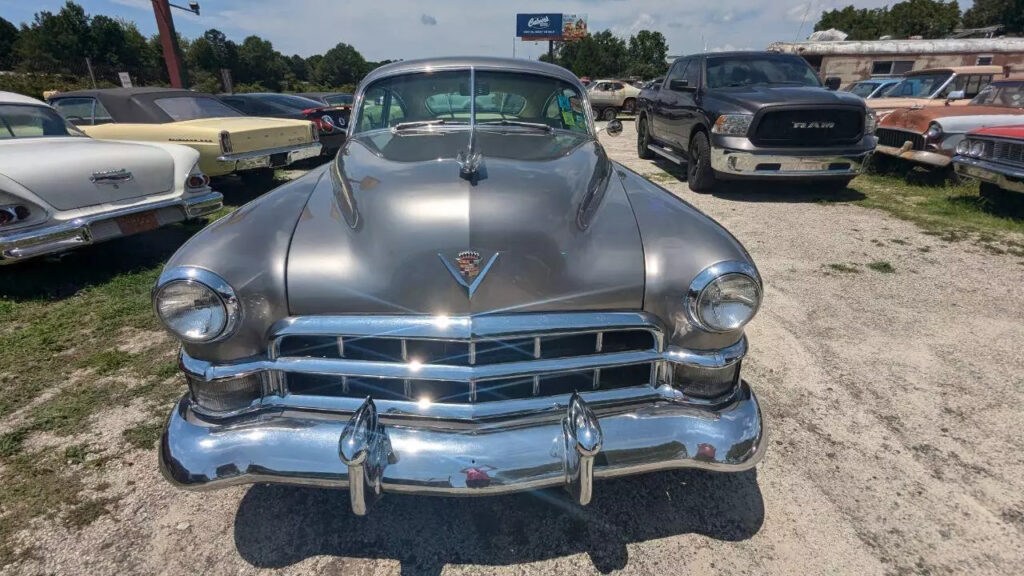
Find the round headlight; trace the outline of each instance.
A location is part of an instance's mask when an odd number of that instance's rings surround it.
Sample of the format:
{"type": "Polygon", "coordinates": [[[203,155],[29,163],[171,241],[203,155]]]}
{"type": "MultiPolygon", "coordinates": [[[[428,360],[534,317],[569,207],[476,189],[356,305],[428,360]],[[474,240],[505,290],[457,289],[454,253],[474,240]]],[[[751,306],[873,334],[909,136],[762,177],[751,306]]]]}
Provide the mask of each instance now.
{"type": "Polygon", "coordinates": [[[219,277],[206,270],[187,268],[168,271],[162,276],[154,295],[154,307],[159,318],[168,329],[181,340],[194,343],[209,342],[231,333],[237,323],[239,317],[237,301],[231,288],[219,277]]]}
{"type": "Polygon", "coordinates": [[[942,132],[941,128],[936,124],[931,124],[925,133],[925,137],[932,140],[938,139],[941,136],[942,132]]]}
{"type": "Polygon", "coordinates": [[[690,287],[687,306],[691,321],[703,329],[714,332],[725,332],[740,329],[753,318],[759,307],[761,299],[761,290],[756,271],[749,264],[738,262],[726,262],[712,266],[701,273],[690,287]]]}
{"type": "Polygon", "coordinates": [[[960,155],[964,155],[968,154],[970,147],[969,141],[966,138],[957,143],[956,148],[956,154],[960,155]]]}
{"type": "Polygon", "coordinates": [[[976,158],[982,156],[984,149],[984,142],[980,141],[972,141],[970,148],[969,155],[976,158]]]}

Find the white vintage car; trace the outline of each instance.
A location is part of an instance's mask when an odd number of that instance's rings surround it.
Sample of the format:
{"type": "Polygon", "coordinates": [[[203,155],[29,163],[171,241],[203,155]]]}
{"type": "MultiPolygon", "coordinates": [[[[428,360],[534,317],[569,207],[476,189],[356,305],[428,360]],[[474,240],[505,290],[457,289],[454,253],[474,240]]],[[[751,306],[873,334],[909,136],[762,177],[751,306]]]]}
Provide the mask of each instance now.
{"type": "Polygon", "coordinates": [[[223,197],[209,187],[209,178],[198,170],[199,154],[191,148],[174,144],[103,141],[92,139],[67,122],[52,108],[39,100],[8,92],[0,92],[0,265],[43,255],[62,252],[85,245],[142,232],[166,225],[206,215],[221,209],[223,197]]]}

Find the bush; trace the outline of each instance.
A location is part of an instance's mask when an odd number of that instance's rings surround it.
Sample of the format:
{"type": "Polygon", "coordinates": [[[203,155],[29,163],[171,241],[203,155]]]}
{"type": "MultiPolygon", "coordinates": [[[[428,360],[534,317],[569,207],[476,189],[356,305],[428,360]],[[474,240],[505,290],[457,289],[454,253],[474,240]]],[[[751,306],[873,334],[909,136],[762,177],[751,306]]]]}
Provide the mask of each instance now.
{"type": "MultiPolygon", "coordinates": [[[[0,74],[0,91],[5,91],[17,93],[39,99],[43,99],[43,92],[48,91],[67,91],[86,88],[90,88],[91,84],[88,79],[72,76],[56,74],[28,73],[9,72],[0,74]]],[[[114,84],[107,82],[99,82],[97,87],[114,87],[114,84]]]]}

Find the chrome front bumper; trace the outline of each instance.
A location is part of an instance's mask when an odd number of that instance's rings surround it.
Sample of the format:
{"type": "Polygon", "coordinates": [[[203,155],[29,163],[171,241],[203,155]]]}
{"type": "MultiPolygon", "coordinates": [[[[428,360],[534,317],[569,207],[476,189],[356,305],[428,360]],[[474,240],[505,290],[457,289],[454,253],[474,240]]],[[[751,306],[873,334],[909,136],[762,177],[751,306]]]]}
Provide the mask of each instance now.
{"type": "Polygon", "coordinates": [[[951,156],[936,152],[920,150],[914,150],[909,146],[898,147],[878,145],[875,152],[910,161],[941,168],[948,166],[952,160],[951,156]]]}
{"type": "Polygon", "coordinates": [[[233,154],[223,154],[216,159],[220,162],[235,162],[235,170],[244,170],[269,167],[274,168],[286,166],[300,160],[317,157],[321,152],[322,146],[318,141],[313,143],[233,154]],[[274,157],[281,157],[281,162],[274,162],[274,157]]]}
{"type": "Polygon", "coordinates": [[[544,415],[448,426],[442,421],[380,413],[369,398],[351,417],[299,410],[262,411],[215,423],[196,415],[187,396],[175,406],[160,442],[159,462],[166,479],[179,486],[199,489],[262,482],[349,488],[354,513],[365,514],[369,504],[384,492],[460,496],[481,496],[562,486],[581,504],[589,503],[595,478],[608,478],[676,468],[694,468],[730,472],[751,469],[763,456],[765,435],[760,407],[750,387],[743,381],[729,400],[715,407],[683,403],[669,385],[659,387],[660,398],[591,409],[579,395],[548,399],[554,411],[544,415]]]}
{"type": "Polygon", "coordinates": [[[850,154],[820,155],[777,154],[718,148],[711,148],[711,165],[715,172],[722,175],[736,177],[766,178],[825,177],[853,177],[861,172],[865,161],[872,151],[855,152],[850,154]]]}
{"type": "Polygon", "coordinates": [[[96,229],[118,217],[150,211],[158,211],[166,209],[180,209],[186,219],[197,218],[219,210],[223,204],[223,195],[217,192],[210,191],[202,194],[122,208],[61,222],[49,223],[26,230],[0,236],[0,265],[7,264],[47,254],[57,253],[121,236],[120,232],[107,230],[102,234],[97,234],[96,229]]]}
{"type": "Polygon", "coordinates": [[[956,171],[959,175],[995,184],[1001,188],[1012,191],[1024,193],[1024,169],[996,163],[987,160],[957,155],[953,160],[956,171]]]}

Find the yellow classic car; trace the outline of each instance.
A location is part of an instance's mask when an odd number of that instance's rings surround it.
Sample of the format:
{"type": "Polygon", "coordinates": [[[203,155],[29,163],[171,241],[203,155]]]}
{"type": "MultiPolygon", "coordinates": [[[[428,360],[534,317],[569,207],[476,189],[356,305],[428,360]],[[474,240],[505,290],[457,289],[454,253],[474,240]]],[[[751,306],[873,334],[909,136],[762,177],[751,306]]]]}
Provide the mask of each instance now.
{"type": "Polygon", "coordinates": [[[254,117],[246,116],[211,95],[187,90],[152,87],[81,90],[52,95],[48,100],[64,117],[87,134],[98,139],[167,142],[189,146],[200,153],[199,169],[209,176],[219,176],[237,172],[254,175],[271,173],[272,169],[286,166],[298,160],[318,156],[321,148],[317,130],[310,121],[254,117]]]}

